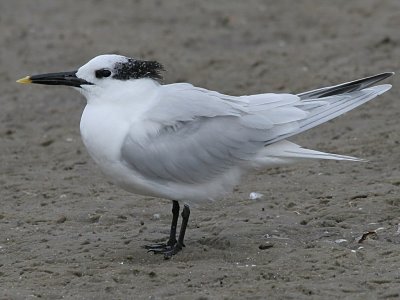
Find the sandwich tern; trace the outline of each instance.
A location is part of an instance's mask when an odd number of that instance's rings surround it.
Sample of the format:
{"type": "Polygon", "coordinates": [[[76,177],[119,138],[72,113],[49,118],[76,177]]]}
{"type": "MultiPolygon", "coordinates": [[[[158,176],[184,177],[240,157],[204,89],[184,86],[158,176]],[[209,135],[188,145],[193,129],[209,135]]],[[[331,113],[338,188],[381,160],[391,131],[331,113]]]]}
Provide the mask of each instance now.
{"type": "Polygon", "coordinates": [[[184,246],[184,237],[190,214],[189,205],[210,199],[218,199],[238,184],[240,176],[253,169],[261,169],[295,162],[306,159],[327,159],[353,161],[361,160],[354,157],[327,153],[306,149],[286,139],[332,119],[378,96],[391,88],[389,84],[375,85],[376,83],[393,75],[389,72],[333,86],[318,89],[298,94],[269,93],[241,96],[230,96],[185,83],[161,84],[163,67],[159,62],[139,60],[119,55],[99,55],[75,71],[43,74],[24,77],[16,82],[52,85],[62,85],[74,87],[88,99],[81,118],[80,127],[82,139],[90,155],[103,171],[114,183],[130,192],[173,200],[172,221],[168,242],[146,246],[150,252],[163,254],[166,259],[179,252],[184,246]],[[177,224],[179,216],[180,204],[184,204],[180,232],[177,239],[177,224]]]}

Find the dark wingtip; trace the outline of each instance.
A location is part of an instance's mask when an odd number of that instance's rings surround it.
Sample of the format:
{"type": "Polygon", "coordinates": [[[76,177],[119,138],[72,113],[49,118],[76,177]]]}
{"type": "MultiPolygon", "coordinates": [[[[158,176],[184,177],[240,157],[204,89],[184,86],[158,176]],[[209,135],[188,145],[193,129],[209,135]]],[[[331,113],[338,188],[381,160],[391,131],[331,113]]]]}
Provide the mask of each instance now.
{"type": "Polygon", "coordinates": [[[385,72],[360,79],[337,85],[319,89],[310,91],[303,93],[297,95],[302,99],[317,98],[327,97],[335,95],[357,91],[367,88],[373,85],[394,75],[394,72],[385,72]]]}
{"type": "MultiPolygon", "coordinates": [[[[380,78],[379,81],[382,80],[383,80],[392,76],[395,75],[395,72],[383,72],[385,73],[378,74],[374,76],[371,76],[370,78],[378,77],[380,78]]],[[[368,77],[366,78],[365,79],[369,78],[368,77]]]]}

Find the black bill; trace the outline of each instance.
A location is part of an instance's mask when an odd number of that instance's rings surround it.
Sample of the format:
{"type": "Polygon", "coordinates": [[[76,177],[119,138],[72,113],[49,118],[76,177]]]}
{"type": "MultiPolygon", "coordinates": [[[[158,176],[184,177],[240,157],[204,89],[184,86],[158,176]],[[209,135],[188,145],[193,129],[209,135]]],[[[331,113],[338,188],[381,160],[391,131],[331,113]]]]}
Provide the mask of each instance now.
{"type": "Polygon", "coordinates": [[[28,76],[18,80],[17,82],[22,83],[29,83],[49,85],[60,85],[76,87],[81,87],[81,85],[93,85],[89,82],[76,76],[76,71],[70,71],[72,72],[67,72],[51,73],[28,76]]]}

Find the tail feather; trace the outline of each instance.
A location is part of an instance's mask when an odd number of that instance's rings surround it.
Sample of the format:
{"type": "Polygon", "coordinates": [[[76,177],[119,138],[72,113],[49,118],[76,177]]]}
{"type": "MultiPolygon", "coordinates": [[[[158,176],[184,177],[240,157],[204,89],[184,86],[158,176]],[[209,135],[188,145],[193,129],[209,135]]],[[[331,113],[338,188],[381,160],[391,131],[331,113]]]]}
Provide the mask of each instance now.
{"type": "Polygon", "coordinates": [[[304,148],[294,143],[290,142],[286,140],[283,140],[265,147],[260,155],[261,157],[270,158],[279,158],[285,160],[317,159],[334,160],[338,160],[355,161],[359,162],[361,161],[365,162],[366,160],[350,156],[328,153],[318,151],[304,148]]]}

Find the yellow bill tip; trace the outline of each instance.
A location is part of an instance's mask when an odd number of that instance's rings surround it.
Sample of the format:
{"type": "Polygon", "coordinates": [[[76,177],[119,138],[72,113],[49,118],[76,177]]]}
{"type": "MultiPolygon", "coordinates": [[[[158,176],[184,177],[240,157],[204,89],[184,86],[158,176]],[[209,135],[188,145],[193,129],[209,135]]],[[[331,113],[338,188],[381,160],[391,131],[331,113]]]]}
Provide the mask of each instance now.
{"type": "Polygon", "coordinates": [[[30,76],[26,76],[26,77],[20,79],[15,82],[25,84],[32,83],[30,76]]]}

